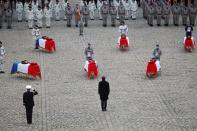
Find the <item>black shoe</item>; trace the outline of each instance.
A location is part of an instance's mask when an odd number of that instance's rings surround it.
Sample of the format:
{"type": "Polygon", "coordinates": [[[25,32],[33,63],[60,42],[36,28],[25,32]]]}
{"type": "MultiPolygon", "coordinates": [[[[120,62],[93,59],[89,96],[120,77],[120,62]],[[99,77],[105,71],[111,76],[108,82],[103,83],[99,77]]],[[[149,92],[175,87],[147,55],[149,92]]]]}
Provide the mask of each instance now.
{"type": "Polygon", "coordinates": [[[35,48],[33,49],[40,49],[37,47],[35,48]]]}
{"type": "Polygon", "coordinates": [[[0,29],[2,29],[2,26],[0,26],[0,29]]]}
{"type": "Polygon", "coordinates": [[[6,73],[4,71],[0,71],[0,73],[6,73]]]}
{"type": "Polygon", "coordinates": [[[168,24],[165,24],[165,26],[168,26],[168,24]]]}
{"type": "Polygon", "coordinates": [[[86,24],[83,26],[87,27],[89,25],[86,24]]]}
{"type": "Polygon", "coordinates": [[[7,29],[11,29],[10,25],[8,28],[7,26],[7,29]]]}
{"type": "Polygon", "coordinates": [[[157,24],[157,26],[160,26],[160,24],[157,24]]]}
{"type": "Polygon", "coordinates": [[[45,27],[48,28],[50,28],[50,26],[45,27]]]}
{"type": "Polygon", "coordinates": [[[75,26],[78,27],[78,25],[75,26]]]}

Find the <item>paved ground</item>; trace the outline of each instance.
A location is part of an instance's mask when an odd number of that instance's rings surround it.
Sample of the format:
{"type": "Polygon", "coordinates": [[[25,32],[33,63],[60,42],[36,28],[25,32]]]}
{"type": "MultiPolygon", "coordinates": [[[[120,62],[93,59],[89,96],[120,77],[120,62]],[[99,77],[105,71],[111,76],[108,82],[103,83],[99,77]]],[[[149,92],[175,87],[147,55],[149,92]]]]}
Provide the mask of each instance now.
{"type": "MultiPolygon", "coordinates": [[[[91,21],[88,28],[85,28],[85,34],[83,38],[78,35],[78,29],[74,27],[70,28],[65,27],[64,21],[58,22],[53,22],[51,29],[42,28],[42,34],[53,37],[57,43],[57,52],[51,54],[40,51],[35,51],[33,42],[30,30],[25,29],[24,23],[14,23],[14,29],[10,30],[0,30],[0,40],[4,42],[7,53],[5,59],[5,75],[0,75],[0,130],[3,131],[96,131],[197,131],[197,61],[196,63],[197,52],[187,53],[183,50],[181,45],[184,35],[184,26],[176,27],[172,26],[166,27],[149,27],[146,22],[140,15],[137,21],[126,21],[129,27],[130,50],[123,52],[119,50],[116,43],[118,35],[118,28],[107,27],[103,28],[100,20],[91,21]],[[17,76],[9,74],[12,64],[16,60],[24,60],[35,61],[40,64],[43,75],[42,80],[37,80],[29,79],[23,76],[17,76]],[[95,58],[98,62],[99,66],[100,75],[98,79],[88,80],[83,69],[84,59],[84,49],[88,42],[92,43],[95,53],[95,58]],[[145,75],[146,64],[150,57],[153,49],[158,42],[163,52],[161,59],[162,73],[158,78],[151,80],[147,79],[145,75]],[[33,116],[33,124],[27,126],[25,116],[25,109],[22,102],[22,95],[27,84],[32,85],[40,94],[34,98],[35,104],[33,116]],[[100,108],[100,101],[97,92],[98,83],[102,75],[106,76],[111,88],[107,112],[102,112],[100,108]]],[[[196,26],[193,35],[197,38],[196,26]]]]}

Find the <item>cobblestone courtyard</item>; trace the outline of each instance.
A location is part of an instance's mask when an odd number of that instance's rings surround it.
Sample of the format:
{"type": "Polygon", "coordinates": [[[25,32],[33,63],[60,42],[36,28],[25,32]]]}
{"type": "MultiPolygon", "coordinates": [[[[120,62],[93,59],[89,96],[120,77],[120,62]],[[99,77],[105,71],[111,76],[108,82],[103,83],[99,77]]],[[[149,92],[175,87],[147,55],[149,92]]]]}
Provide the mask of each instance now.
{"type": "MultiPolygon", "coordinates": [[[[89,27],[85,29],[85,36],[79,36],[78,29],[73,26],[68,29],[64,21],[56,22],[53,21],[51,29],[42,28],[42,34],[53,37],[57,44],[57,51],[52,54],[40,51],[35,51],[33,41],[31,34],[31,30],[26,29],[25,22],[21,23],[15,23],[12,30],[4,29],[0,30],[0,40],[5,44],[6,54],[4,67],[6,74],[0,76],[0,131],[197,131],[197,60],[197,51],[190,53],[186,53],[182,47],[182,43],[185,32],[183,26],[175,27],[172,24],[168,27],[149,27],[144,19],[139,15],[136,21],[129,20],[125,22],[129,27],[130,51],[120,51],[117,44],[118,32],[118,27],[114,28],[109,26],[106,28],[102,27],[102,22],[98,20],[89,22],[89,27]],[[12,63],[16,60],[25,60],[39,62],[43,76],[42,80],[35,80],[10,74],[12,63]],[[89,80],[84,72],[83,67],[85,61],[84,54],[84,49],[89,41],[92,45],[95,52],[95,59],[97,60],[100,74],[98,79],[89,80]],[[152,51],[158,42],[163,52],[161,59],[162,74],[154,80],[147,79],[145,75],[146,66],[151,56],[152,51]],[[22,102],[22,96],[28,83],[39,92],[38,96],[34,96],[35,104],[33,115],[33,125],[26,125],[25,109],[22,102]],[[102,74],[106,76],[107,81],[109,81],[111,90],[108,103],[108,112],[102,112],[100,106],[100,102],[98,94],[98,83],[101,79],[102,74]]],[[[195,27],[193,33],[195,38],[197,38],[197,27],[195,27]]]]}

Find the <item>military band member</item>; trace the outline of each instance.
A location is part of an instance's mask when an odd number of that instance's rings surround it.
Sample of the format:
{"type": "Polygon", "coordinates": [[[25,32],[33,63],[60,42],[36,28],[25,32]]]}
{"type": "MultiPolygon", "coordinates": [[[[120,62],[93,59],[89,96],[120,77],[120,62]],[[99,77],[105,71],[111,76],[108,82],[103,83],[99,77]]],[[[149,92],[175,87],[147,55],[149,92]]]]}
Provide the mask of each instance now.
{"type": "Polygon", "coordinates": [[[34,13],[31,6],[29,6],[28,15],[28,25],[29,29],[32,29],[33,28],[34,20],[34,13]]]}
{"type": "Polygon", "coordinates": [[[54,5],[55,15],[55,19],[56,21],[60,21],[60,16],[61,6],[58,0],[56,0],[56,4],[54,5]]]}
{"type": "Polygon", "coordinates": [[[28,16],[29,4],[30,4],[27,0],[24,5],[23,12],[25,19],[26,22],[28,22],[28,16]]]}
{"type": "Polygon", "coordinates": [[[116,8],[117,12],[116,20],[117,18],[119,21],[119,15],[118,8],[120,4],[120,0],[114,0],[114,4],[116,8]]]}
{"type": "Polygon", "coordinates": [[[82,16],[79,23],[79,35],[83,35],[84,25],[82,16]]]}

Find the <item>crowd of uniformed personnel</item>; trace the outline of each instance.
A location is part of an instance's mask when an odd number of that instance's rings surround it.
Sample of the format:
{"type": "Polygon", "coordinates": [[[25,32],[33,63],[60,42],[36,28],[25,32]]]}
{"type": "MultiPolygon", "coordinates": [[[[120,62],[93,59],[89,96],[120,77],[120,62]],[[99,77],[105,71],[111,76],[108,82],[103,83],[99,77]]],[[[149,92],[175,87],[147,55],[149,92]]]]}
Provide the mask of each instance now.
{"type": "Polygon", "coordinates": [[[156,20],[156,23],[159,27],[162,23],[162,18],[164,21],[164,25],[167,26],[170,24],[170,16],[172,13],[173,19],[173,23],[176,27],[177,26],[181,24],[185,26],[185,25],[189,24],[193,26],[195,25],[195,23],[197,12],[197,8],[195,7],[193,2],[191,3],[180,2],[176,1],[176,0],[171,3],[170,1],[164,0],[155,0],[154,2],[149,0],[142,0],[143,14],[143,16],[146,20],[147,18],[147,23],[151,26],[155,25],[154,24],[154,20],[156,20]]]}
{"type": "MultiPolygon", "coordinates": [[[[12,0],[8,1],[4,0],[0,0],[0,29],[5,21],[9,30],[12,26],[12,18],[15,18],[15,14],[16,14],[18,22],[25,20],[28,24],[29,29],[32,29],[35,24],[40,28],[42,28],[44,24],[49,29],[51,25],[51,18],[57,21],[64,20],[67,22],[67,26],[70,27],[72,24],[73,15],[75,22],[75,26],[78,27],[80,23],[84,22],[84,26],[88,26],[88,20],[95,20],[95,13],[98,12],[99,19],[103,21],[103,26],[106,27],[108,22],[107,22],[109,15],[111,20],[111,26],[116,26],[116,21],[119,20],[120,22],[126,20],[130,19],[136,20],[136,14],[139,4],[139,0],[81,0],[74,8],[69,4],[68,0],[60,0],[62,1],[56,0],[19,0],[15,2],[12,0]],[[43,21],[45,22],[43,25],[43,21]]],[[[194,26],[196,18],[197,10],[193,3],[181,4],[183,3],[174,1],[172,6],[169,0],[141,0],[143,11],[143,16],[147,21],[150,26],[154,26],[154,22],[156,19],[156,23],[159,27],[163,22],[167,27],[170,23],[170,15],[173,14],[173,24],[177,26],[180,25],[180,15],[182,18],[182,24],[184,25],[189,24],[194,26]]]]}

